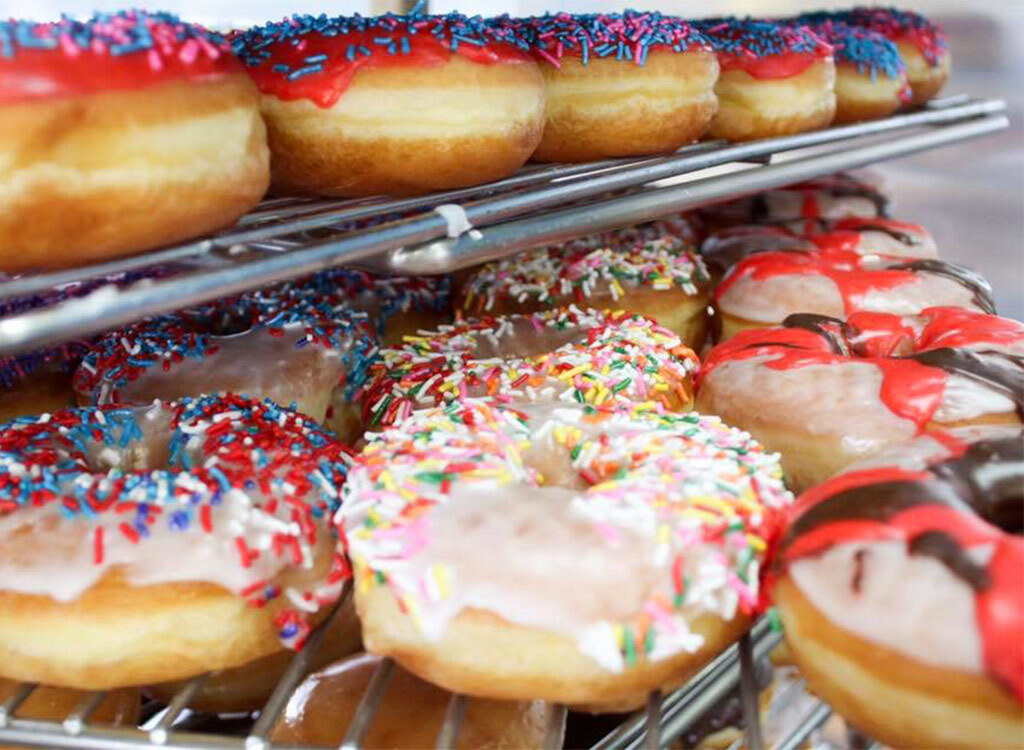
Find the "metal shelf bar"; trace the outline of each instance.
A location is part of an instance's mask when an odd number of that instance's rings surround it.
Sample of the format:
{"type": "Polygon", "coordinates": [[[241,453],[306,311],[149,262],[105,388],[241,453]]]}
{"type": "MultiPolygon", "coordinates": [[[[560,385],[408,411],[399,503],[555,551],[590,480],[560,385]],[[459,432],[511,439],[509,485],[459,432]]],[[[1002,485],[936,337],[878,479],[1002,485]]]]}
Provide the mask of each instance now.
{"type": "Polygon", "coordinates": [[[761,750],[764,746],[760,717],[759,692],[757,685],[752,644],[749,634],[743,634],[737,645],[740,667],[740,691],[744,722],[747,733],[749,750],[761,750]]]}
{"type": "Polygon", "coordinates": [[[25,702],[37,686],[35,683],[20,683],[11,694],[0,706],[0,728],[5,727],[21,705],[25,702]]]}
{"type": "Polygon", "coordinates": [[[192,679],[186,683],[184,687],[175,694],[160,718],[156,726],[149,730],[149,738],[153,744],[162,745],[167,742],[168,734],[174,722],[201,688],[209,675],[204,674],[192,679]]]}
{"type": "Polygon", "coordinates": [[[823,703],[818,703],[801,721],[798,727],[786,738],[777,744],[775,750],[798,750],[817,728],[823,725],[833,713],[833,708],[823,703]]]}
{"type": "Polygon", "coordinates": [[[466,696],[458,694],[453,694],[449,701],[441,729],[436,742],[436,750],[451,750],[455,748],[466,712],[468,703],[466,696]]]}
{"type": "Polygon", "coordinates": [[[391,659],[384,659],[377,667],[354,715],[343,741],[340,746],[341,750],[358,750],[373,719],[388,684],[395,665],[391,659]]]}

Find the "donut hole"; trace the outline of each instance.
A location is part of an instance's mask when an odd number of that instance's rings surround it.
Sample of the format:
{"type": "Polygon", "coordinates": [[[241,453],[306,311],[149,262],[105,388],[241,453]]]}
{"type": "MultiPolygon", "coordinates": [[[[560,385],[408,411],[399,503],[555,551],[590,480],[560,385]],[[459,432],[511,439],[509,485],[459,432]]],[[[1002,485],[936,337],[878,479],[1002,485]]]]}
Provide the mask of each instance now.
{"type": "Polygon", "coordinates": [[[144,472],[169,469],[170,461],[170,413],[162,408],[150,408],[141,413],[137,409],[135,415],[142,435],[113,444],[96,441],[87,443],[81,453],[88,470],[96,474],[105,474],[112,470],[119,470],[126,473],[135,472],[144,472]]]}

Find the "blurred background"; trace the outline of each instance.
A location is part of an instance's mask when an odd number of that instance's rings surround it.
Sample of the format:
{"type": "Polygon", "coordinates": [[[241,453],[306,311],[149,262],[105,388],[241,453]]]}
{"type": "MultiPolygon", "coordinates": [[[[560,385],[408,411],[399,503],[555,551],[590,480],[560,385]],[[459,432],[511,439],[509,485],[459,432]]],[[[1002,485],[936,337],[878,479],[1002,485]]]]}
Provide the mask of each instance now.
{"type": "MultiPolygon", "coordinates": [[[[950,36],[954,62],[953,76],[945,92],[1004,98],[1008,103],[1012,127],[1004,133],[879,165],[894,199],[894,217],[924,224],[936,236],[943,258],[975,267],[994,284],[999,313],[1024,320],[1024,75],[1024,0],[977,0],[967,3],[956,0],[908,0],[904,6],[932,16],[944,24],[950,36]]],[[[223,29],[245,27],[294,13],[374,13],[399,9],[399,0],[203,0],[32,0],[0,0],[0,17],[51,19],[63,12],[83,16],[97,9],[113,9],[127,5],[173,11],[188,19],[223,29]]],[[[632,5],[690,17],[710,14],[764,15],[787,14],[816,7],[846,7],[854,2],[778,0],[721,0],[712,4],[687,0],[636,0],[632,5]]],[[[538,14],[549,10],[588,11],[615,11],[624,6],[611,0],[532,0],[431,0],[430,12],[457,10],[471,14],[538,14]]]]}

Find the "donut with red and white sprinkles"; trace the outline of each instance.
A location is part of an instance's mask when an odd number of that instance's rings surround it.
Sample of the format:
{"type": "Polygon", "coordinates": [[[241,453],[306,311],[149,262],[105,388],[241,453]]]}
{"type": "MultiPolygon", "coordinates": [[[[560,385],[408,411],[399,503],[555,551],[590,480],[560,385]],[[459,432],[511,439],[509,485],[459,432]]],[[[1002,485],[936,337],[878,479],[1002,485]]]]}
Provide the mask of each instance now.
{"type": "Polygon", "coordinates": [[[174,679],[245,663],[288,646],[298,646],[328,604],[337,598],[348,567],[335,547],[330,521],[349,465],[349,451],[309,418],[275,405],[235,396],[207,396],[166,405],[157,402],[147,407],[99,406],[16,419],[0,429],[0,676],[84,689],[103,689],[174,679]]]}

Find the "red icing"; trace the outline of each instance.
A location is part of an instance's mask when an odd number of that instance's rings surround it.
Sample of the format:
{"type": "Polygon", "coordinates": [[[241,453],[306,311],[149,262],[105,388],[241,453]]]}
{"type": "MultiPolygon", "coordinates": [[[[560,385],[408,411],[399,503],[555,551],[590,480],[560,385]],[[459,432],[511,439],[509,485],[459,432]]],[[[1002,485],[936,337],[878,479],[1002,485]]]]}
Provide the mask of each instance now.
{"type": "Polygon", "coordinates": [[[718,57],[720,65],[722,71],[741,70],[760,80],[785,78],[798,75],[803,72],[815,63],[831,55],[831,49],[826,49],[817,53],[801,52],[787,52],[782,54],[759,57],[746,54],[735,55],[719,52],[718,57]]]}
{"type": "Polygon", "coordinates": [[[391,54],[374,44],[374,39],[388,34],[376,28],[364,31],[354,31],[329,37],[313,31],[302,36],[298,44],[278,41],[266,47],[272,56],[259,65],[247,69],[260,91],[286,101],[308,99],[321,108],[329,108],[337,102],[360,70],[400,67],[410,68],[441,66],[455,54],[477,64],[519,64],[533,61],[531,56],[509,44],[491,41],[485,47],[462,42],[454,53],[446,43],[427,31],[406,37],[409,41],[409,54],[391,54]],[[304,75],[293,80],[272,68],[276,64],[284,64],[294,71],[307,65],[306,58],[323,54],[328,58],[320,63],[322,70],[304,75]],[[371,55],[359,55],[350,61],[346,55],[353,44],[373,51],[371,55]]]}
{"type": "Polygon", "coordinates": [[[851,252],[837,251],[823,251],[814,253],[764,252],[747,257],[734,266],[715,290],[715,297],[718,301],[739,279],[749,277],[759,281],[783,275],[819,275],[831,279],[836,286],[842,299],[847,314],[856,311],[861,298],[873,291],[893,289],[916,281],[916,276],[912,271],[896,269],[867,269],[864,264],[864,257],[851,252]]]}
{"type": "Polygon", "coordinates": [[[179,79],[203,80],[243,71],[243,67],[223,42],[214,42],[202,37],[189,38],[182,41],[175,39],[174,27],[167,24],[147,22],[155,43],[151,48],[119,55],[110,54],[105,45],[97,40],[88,47],[78,46],[68,34],[59,32],[56,24],[41,24],[36,27],[36,36],[57,36],[60,45],[53,49],[19,48],[11,58],[0,55],[0,105],[14,102],[99,93],[116,90],[135,90],[179,79]]]}
{"type": "MultiPolygon", "coordinates": [[[[976,594],[976,617],[982,640],[984,662],[988,671],[1010,688],[1018,700],[1024,701],[1024,553],[1024,539],[1004,532],[975,515],[937,503],[933,505],[916,505],[896,514],[885,522],[862,519],[842,519],[816,527],[793,540],[781,555],[785,562],[817,554],[835,545],[853,541],[910,540],[924,532],[939,531],[952,537],[960,546],[991,545],[995,552],[985,567],[991,583],[986,589],[976,594]]],[[[930,478],[929,472],[910,472],[893,466],[852,472],[838,476],[801,495],[792,509],[791,518],[795,519],[820,502],[853,488],[886,482],[917,481],[930,478]]],[[[953,458],[963,453],[964,444],[950,445],[953,458]]]]}
{"type": "Polygon", "coordinates": [[[1024,324],[1018,321],[954,307],[934,307],[923,310],[920,316],[928,321],[919,336],[917,345],[919,351],[947,347],[976,347],[980,344],[989,344],[1002,347],[1024,344],[1024,324]]]}

